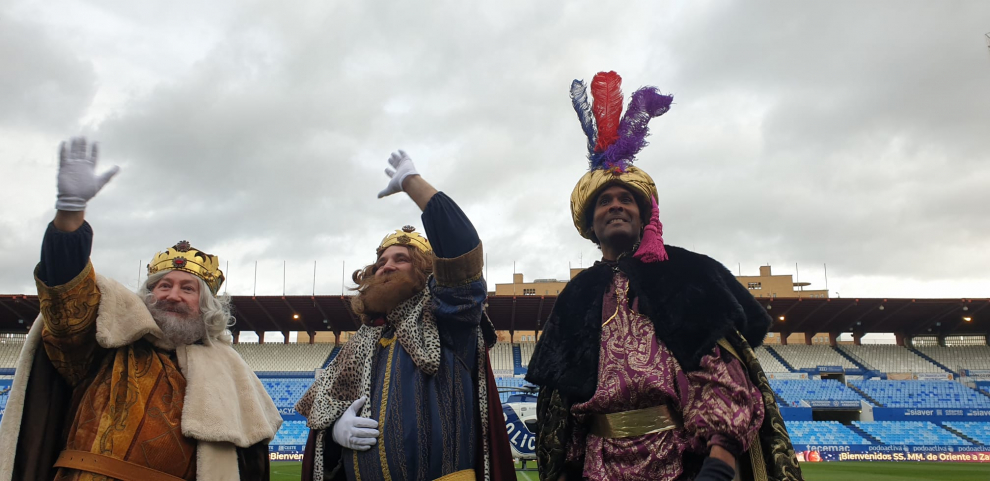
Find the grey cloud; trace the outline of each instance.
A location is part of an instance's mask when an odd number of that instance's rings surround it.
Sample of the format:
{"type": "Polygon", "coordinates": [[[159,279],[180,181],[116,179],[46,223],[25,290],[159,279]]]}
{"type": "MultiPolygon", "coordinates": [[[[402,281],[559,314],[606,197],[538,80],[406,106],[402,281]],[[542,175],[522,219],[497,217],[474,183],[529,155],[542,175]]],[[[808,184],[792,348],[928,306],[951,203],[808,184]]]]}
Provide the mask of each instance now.
{"type": "MultiPolygon", "coordinates": [[[[420,225],[417,208],[402,195],[377,201],[389,151],[407,149],[425,177],[454,198],[474,220],[490,256],[492,283],[507,281],[513,264],[529,278],[566,276],[567,263],[590,265],[599,251],[574,231],[567,206],[571,188],[586,168],[583,137],[567,97],[570,80],[614,68],[624,76],[626,94],[648,83],[675,94],[675,108],[651,124],[652,136],[638,163],[657,179],[666,240],[752,271],[759,263],[818,265],[825,263],[844,275],[960,279],[960,267],[990,268],[990,258],[980,246],[990,227],[982,219],[987,171],[990,58],[982,41],[987,8],[977,1],[934,5],[741,3],[681,4],[577,2],[562,6],[541,3],[475,4],[454,1],[430,4],[313,3],[293,5],[222,3],[211,6],[194,28],[213,28],[200,36],[216,40],[184,69],[162,77],[98,117],[88,134],[104,143],[104,165],[121,164],[122,172],[92,204],[88,215],[98,235],[94,260],[112,275],[134,279],[139,259],[184,238],[231,261],[231,289],[249,293],[254,262],[258,259],[264,291],[281,290],[281,261],[286,260],[288,292],[310,292],[313,260],[319,262],[318,289],[338,290],[341,261],[351,270],[369,261],[373,247],[389,229],[409,223],[420,225]]],[[[148,26],[141,42],[182,28],[178,16],[156,17],[151,8],[104,4],[124,21],[148,26]]],[[[23,286],[23,266],[4,258],[1,286],[23,286]]],[[[35,256],[37,243],[21,239],[9,248],[35,256]]],[[[137,62],[133,47],[120,54],[103,42],[104,54],[137,62]]],[[[163,46],[141,43],[151,54],[163,46]]],[[[199,7],[179,3],[180,12],[199,7]]]]}
{"type": "MultiPolygon", "coordinates": [[[[693,196],[703,213],[686,220],[692,240],[706,240],[717,251],[728,253],[726,261],[738,259],[752,265],[762,252],[785,258],[813,258],[845,270],[882,275],[951,279],[974,265],[990,266],[985,249],[967,247],[959,232],[962,225],[970,235],[990,235],[982,205],[987,194],[976,186],[988,178],[987,155],[990,139],[984,132],[990,121],[990,96],[985,94],[990,62],[982,37],[989,8],[977,2],[909,3],[895,9],[886,4],[795,4],[777,2],[754,4],[733,3],[683,30],[673,41],[679,59],[677,79],[685,85],[685,111],[710,96],[756,99],[760,142],[749,157],[729,154],[720,161],[688,152],[670,168],[673,175],[687,175],[700,169],[723,170],[705,178],[704,197],[693,196]],[[728,227],[739,235],[714,242],[728,227]]],[[[671,188],[668,197],[691,198],[693,193],[671,188]]],[[[727,110],[729,119],[746,115],[727,110]]]]}
{"type": "Polygon", "coordinates": [[[87,108],[96,92],[96,74],[91,64],[77,57],[72,50],[68,39],[44,25],[31,20],[17,18],[8,12],[0,11],[0,57],[3,61],[3,67],[0,71],[0,127],[47,132],[73,130],[83,112],[87,108]]]}

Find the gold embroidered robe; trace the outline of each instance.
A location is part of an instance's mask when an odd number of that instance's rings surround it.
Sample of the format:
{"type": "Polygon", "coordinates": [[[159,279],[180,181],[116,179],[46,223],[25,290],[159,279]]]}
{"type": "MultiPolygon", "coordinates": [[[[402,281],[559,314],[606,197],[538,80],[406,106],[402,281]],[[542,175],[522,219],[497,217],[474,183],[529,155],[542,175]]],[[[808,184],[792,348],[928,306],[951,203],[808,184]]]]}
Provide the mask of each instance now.
{"type": "MultiPolygon", "coordinates": [[[[144,339],[118,349],[104,349],[96,342],[96,321],[101,297],[91,263],[79,275],[64,285],[48,286],[36,277],[44,325],[42,336],[44,348],[53,365],[72,388],[71,408],[66,418],[65,448],[101,454],[150,468],[188,480],[196,479],[196,441],[183,436],[180,425],[186,385],[174,352],[159,349],[144,339]]],[[[104,481],[107,477],[60,467],[55,479],[59,481],[104,481]]]]}

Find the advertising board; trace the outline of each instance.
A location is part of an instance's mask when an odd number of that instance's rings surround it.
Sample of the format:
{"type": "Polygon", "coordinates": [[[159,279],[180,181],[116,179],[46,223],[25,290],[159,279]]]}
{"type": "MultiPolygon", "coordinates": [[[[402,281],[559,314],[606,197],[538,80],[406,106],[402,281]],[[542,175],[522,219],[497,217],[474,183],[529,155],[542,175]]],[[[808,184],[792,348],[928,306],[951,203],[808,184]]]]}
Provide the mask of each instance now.
{"type": "Polygon", "coordinates": [[[990,451],[985,451],[987,446],[919,446],[897,445],[818,445],[795,444],[794,447],[800,462],[858,461],[875,462],[967,462],[990,463],[990,451]]]}
{"type": "Polygon", "coordinates": [[[270,461],[301,461],[303,457],[305,446],[303,445],[269,445],[269,457],[270,461]]]}

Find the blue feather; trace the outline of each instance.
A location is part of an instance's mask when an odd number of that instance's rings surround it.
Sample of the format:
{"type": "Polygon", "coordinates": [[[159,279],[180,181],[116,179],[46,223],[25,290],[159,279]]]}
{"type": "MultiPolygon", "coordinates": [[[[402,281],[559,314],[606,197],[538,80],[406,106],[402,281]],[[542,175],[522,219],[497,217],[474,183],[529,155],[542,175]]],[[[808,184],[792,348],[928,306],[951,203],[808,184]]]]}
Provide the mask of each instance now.
{"type": "Polygon", "coordinates": [[[571,84],[570,93],[573,106],[581,123],[584,132],[588,139],[588,145],[589,157],[594,154],[594,149],[597,142],[597,132],[591,107],[589,103],[586,87],[583,81],[575,79],[571,84]]]}

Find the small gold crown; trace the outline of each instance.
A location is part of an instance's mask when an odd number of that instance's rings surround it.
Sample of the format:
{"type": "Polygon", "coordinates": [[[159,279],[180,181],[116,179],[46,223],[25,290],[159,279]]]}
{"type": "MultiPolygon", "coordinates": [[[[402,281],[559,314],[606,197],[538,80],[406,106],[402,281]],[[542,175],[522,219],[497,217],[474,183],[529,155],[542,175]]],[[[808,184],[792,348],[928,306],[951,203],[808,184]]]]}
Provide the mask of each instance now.
{"type": "Polygon", "coordinates": [[[376,256],[380,256],[388,247],[395,245],[411,246],[416,248],[425,253],[432,252],[432,248],[427,238],[415,231],[414,227],[408,225],[388,235],[383,239],[376,252],[376,256]]]}
{"type": "Polygon", "coordinates": [[[217,256],[207,254],[192,247],[188,241],[183,240],[162,252],[157,253],[148,267],[148,276],[158,272],[170,270],[177,270],[190,273],[204,280],[215,296],[226,277],[219,268],[219,261],[217,256]]]}

